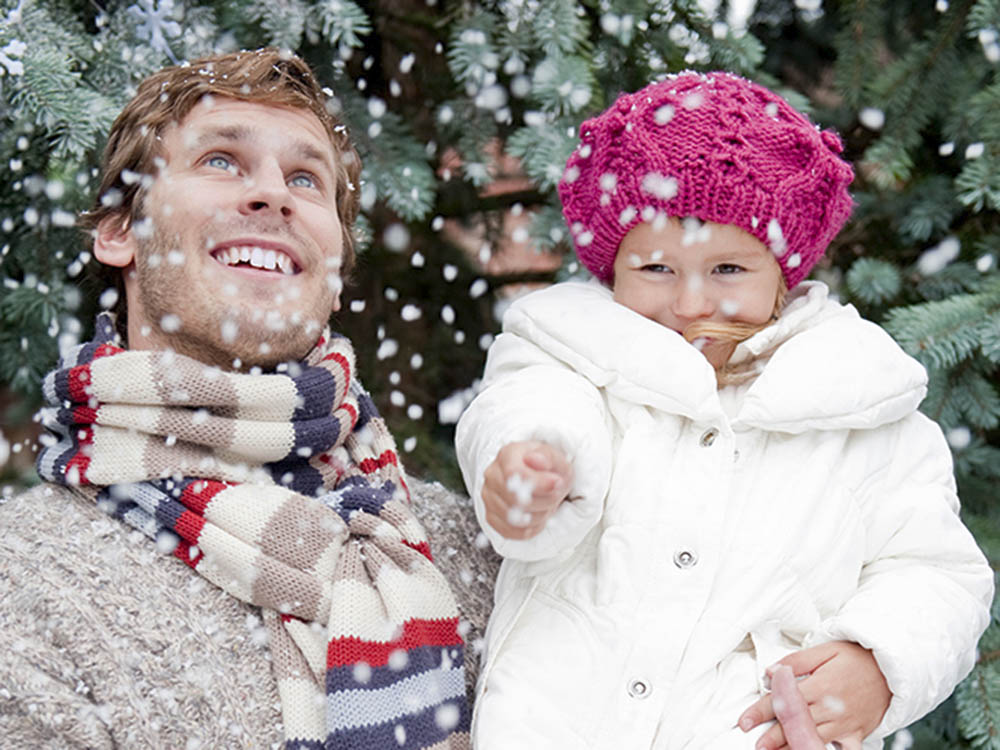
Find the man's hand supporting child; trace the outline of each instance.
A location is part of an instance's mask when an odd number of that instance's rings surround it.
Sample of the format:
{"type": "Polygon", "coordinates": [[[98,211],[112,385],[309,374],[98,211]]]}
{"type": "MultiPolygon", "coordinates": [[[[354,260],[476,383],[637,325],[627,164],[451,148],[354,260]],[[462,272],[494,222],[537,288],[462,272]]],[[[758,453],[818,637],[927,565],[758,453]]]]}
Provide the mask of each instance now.
{"type": "MultiPolygon", "coordinates": [[[[878,727],[889,705],[892,695],[872,653],[855,642],[835,641],[791,653],[768,670],[774,680],[775,671],[782,666],[790,667],[795,675],[809,675],[795,684],[807,704],[820,737],[826,742],[836,740],[845,748],[860,747],[860,741],[878,727]]],[[[755,702],[739,719],[739,725],[745,732],[763,722],[776,718],[772,698],[778,695],[776,691],[755,702]]],[[[757,743],[758,750],[795,750],[797,746],[788,742],[780,722],[769,729],[757,743]]]]}
{"type": "Polygon", "coordinates": [[[539,441],[522,441],[506,444],[485,471],[482,495],[488,524],[504,537],[511,539],[528,539],[537,536],[568,494],[573,482],[572,466],[563,451],[547,443],[539,441]]]}

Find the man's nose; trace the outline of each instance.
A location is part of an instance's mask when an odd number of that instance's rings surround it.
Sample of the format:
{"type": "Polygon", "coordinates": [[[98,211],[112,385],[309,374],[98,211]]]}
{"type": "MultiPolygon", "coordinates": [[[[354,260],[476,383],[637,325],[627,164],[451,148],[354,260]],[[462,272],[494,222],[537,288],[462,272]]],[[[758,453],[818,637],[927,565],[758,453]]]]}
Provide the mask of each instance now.
{"type": "Polygon", "coordinates": [[[283,171],[277,163],[269,162],[262,165],[247,177],[245,190],[241,199],[240,211],[246,214],[255,214],[271,212],[285,219],[289,218],[293,212],[293,199],[283,171]]]}

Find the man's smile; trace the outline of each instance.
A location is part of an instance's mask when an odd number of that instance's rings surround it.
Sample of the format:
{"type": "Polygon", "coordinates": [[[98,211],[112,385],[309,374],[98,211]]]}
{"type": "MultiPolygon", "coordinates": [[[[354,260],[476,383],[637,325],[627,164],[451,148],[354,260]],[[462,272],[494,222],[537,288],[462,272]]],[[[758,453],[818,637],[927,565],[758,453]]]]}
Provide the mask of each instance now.
{"type": "Polygon", "coordinates": [[[250,268],[290,275],[298,274],[301,270],[291,256],[282,250],[272,247],[265,247],[258,244],[241,244],[232,244],[214,249],[211,254],[216,261],[225,266],[240,268],[250,268]]]}

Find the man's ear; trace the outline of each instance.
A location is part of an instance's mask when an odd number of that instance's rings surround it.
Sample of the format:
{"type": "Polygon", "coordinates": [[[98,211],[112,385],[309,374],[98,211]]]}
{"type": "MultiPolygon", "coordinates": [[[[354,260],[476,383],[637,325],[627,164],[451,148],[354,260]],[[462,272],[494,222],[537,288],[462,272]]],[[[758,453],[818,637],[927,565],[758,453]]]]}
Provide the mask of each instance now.
{"type": "Polygon", "coordinates": [[[119,215],[109,215],[102,219],[97,226],[94,242],[94,254],[99,261],[107,265],[124,268],[133,262],[135,255],[135,242],[128,217],[123,217],[119,215]]]}

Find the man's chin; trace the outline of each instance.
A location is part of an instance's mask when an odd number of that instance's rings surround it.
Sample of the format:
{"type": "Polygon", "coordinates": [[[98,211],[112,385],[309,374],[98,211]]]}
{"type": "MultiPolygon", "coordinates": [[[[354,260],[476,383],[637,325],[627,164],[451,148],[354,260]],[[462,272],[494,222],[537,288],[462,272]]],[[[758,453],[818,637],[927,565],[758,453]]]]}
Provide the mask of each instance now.
{"type": "Polygon", "coordinates": [[[174,336],[166,345],[178,353],[223,370],[246,372],[254,368],[270,373],[282,364],[302,361],[317,342],[320,332],[307,337],[301,329],[295,336],[274,334],[262,338],[251,335],[241,336],[238,341],[228,342],[217,339],[204,339],[174,336]]]}

